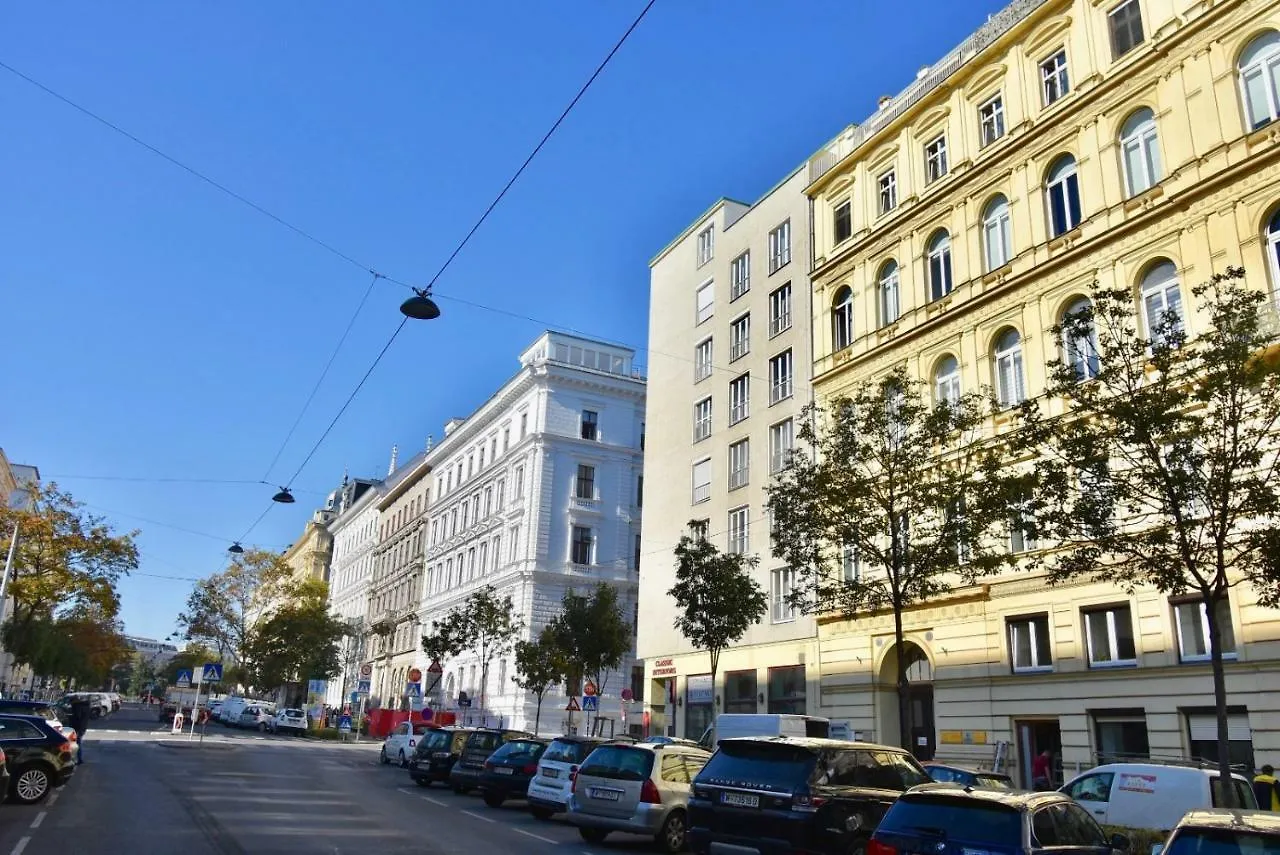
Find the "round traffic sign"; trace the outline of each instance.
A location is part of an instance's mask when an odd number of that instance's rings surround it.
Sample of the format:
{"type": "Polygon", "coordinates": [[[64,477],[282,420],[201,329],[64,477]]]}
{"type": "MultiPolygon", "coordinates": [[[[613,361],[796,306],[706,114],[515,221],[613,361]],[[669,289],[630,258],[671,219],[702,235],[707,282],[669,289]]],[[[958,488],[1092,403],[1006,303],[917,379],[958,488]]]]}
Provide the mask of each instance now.
{"type": "Polygon", "coordinates": [[[631,701],[633,698],[633,691],[629,688],[623,688],[620,694],[621,699],[625,701],[631,701]]]}
{"type": "Polygon", "coordinates": [[[372,663],[365,663],[360,666],[359,674],[363,678],[369,678],[372,674],[372,663]]]}
{"type": "Polygon", "coordinates": [[[588,681],[583,688],[583,694],[587,696],[592,696],[597,694],[597,687],[592,681],[588,681]]]}
{"type": "Polygon", "coordinates": [[[413,668],[409,671],[408,676],[409,682],[416,683],[420,681],[422,676],[421,670],[417,668],[413,668]]]}

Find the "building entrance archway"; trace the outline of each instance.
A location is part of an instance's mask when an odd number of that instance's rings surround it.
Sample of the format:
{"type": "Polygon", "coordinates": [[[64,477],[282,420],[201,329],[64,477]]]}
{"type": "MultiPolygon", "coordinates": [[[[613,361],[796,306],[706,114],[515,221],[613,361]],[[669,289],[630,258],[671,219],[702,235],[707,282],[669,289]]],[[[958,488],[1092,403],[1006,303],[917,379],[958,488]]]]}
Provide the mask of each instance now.
{"type": "Polygon", "coordinates": [[[908,686],[905,697],[907,738],[902,739],[899,711],[899,700],[897,690],[898,648],[891,648],[882,660],[878,677],[878,727],[882,742],[908,748],[918,760],[925,761],[933,759],[936,748],[936,733],[933,698],[933,668],[926,652],[916,643],[904,640],[901,651],[906,664],[906,675],[908,686]]]}

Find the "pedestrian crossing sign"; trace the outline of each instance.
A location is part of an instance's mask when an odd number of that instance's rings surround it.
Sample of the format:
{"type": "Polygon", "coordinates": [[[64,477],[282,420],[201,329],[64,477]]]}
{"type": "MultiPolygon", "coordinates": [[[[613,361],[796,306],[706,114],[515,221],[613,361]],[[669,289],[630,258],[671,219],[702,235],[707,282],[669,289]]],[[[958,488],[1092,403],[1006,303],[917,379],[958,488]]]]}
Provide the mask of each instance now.
{"type": "Polygon", "coordinates": [[[598,703],[599,699],[597,695],[584,695],[582,699],[582,710],[593,712],[598,711],[598,703]]]}
{"type": "Polygon", "coordinates": [[[204,663],[200,682],[220,682],[222,678],[222,663],[204,663]]]}

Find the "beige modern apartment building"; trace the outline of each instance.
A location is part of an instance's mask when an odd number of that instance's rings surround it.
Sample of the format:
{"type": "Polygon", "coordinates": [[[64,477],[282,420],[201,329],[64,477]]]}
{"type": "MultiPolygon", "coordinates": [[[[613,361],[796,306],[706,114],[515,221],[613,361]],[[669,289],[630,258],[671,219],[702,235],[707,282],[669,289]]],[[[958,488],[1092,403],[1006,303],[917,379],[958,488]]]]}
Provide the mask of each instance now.
{"type": "Polygon", "coordinates": [[[793,579],[770,555],[765,508],[767,483],[793,445],[801,410],[810,400],[810,206],[803,192],[809,173],[801,168],[753,204],[721,198],[651,261],[648,434],[644,463],[647,483],[640,579],[638,651],[646,667],[645,704],[649,732],[698,737],[717,708],[721,712],[815,712],[817,702],[815,620],[792,611],[784,601],[793,579]],[[757,581],[770,594],[770,612],[736,645],[722,654],[716,686],[711,683],[707,653],[695,651],[672,626],[675,605],[667,593],[674,582],[674,548],[693,520],[702,521],[707,535],[720,548],[758,555],[757,581]]]}
{"type": "MultiPolygon", "coordinates": [[[[1022,0],[996,15],[971,38],[811,159],[808,174],[815,221],[814,309],[816,394],[820,402],[901,364],[943,394],[987,387],[1007,406],[1041,393],[1055,346],[1047,330],[1097,283],[1133,289],[1144,325],[1167,310],[1178,311],[1192,336],[1207,323],[1190,288],[1231,264],[1244,266],[1253,285],[1275,293],[1280,280],[1280,3],[1174,0],[1022,0]]],[[[1031,758],[1044,747],[1054,751],[1066,776],[1109,756],[1216,758],[1205,622],[1200,606],[1150,591],[1127,592],[1097,581],[1049,589],[1041,575],[1021,570],[914,609],[905,616],[907,649],[894,650],[892,614],[819,622],[820,702],[815,708],[870,739],[898,741],[893,669],[897,655],[912,659],[911,743],[922,756],[1006,768],[1027,786],[1031,758]]],[[[1243,584],[1230,591],[1227,675],[1233,759],[1280,764],[1280,611],[1264,608],[1243,584]]],[[[1033,551],[1037,545],[1011,533],[1009,549],[1033,551]]]]}

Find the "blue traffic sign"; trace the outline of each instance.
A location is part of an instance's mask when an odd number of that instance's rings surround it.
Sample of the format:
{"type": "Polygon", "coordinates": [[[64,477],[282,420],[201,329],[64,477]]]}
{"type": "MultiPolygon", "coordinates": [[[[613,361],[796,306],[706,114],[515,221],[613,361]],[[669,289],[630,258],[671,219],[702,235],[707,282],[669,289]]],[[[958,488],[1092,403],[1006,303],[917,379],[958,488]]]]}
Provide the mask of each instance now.
{"type": "Polygon", "coordinates": [[[222,678],[222,673],[223,667],[221,663],[206,663],[203,665],[201,682],[220,682],[222,678]]]}
{"type": "Polygon", "coordinates": [[[369,694],[371,690],[371,681],[369,680],[363,679],[358,681],[357,686],[357,692],[361,694],[369,694]]]}
{"type": "Polygon", "coordinates": [[[584,695],[582,698],[581,707],[583,711],[598,711],[598,701],[599,699],[597,695],[584,695]]]}
{"type": "Polygon", "coordinates": [[[342,732],[350,732],[352,729],[352,719],[350,715],[345,714],[341,716],[339,723],[339,730],[342,732]]]}
{"type": "Polygon", "coordinates": [[[417,698],[421,697],[421,684],[417,682],[408,682],[406,685],[405,694],[410,697],[417,698]]]}
{"type": "Polygon", "coordinates": [[[350,704],[358,704],[361,696],[359,692],[354,691],[350,693],[349,700],[350,704]]]}
{"type": "Polygon", "coordinates": [[[191,685],[193,677],[193,671],[190,669],[182,669],[177,672],[176,679],[176,685],[180,688],[186,688],[191,685]]]}

